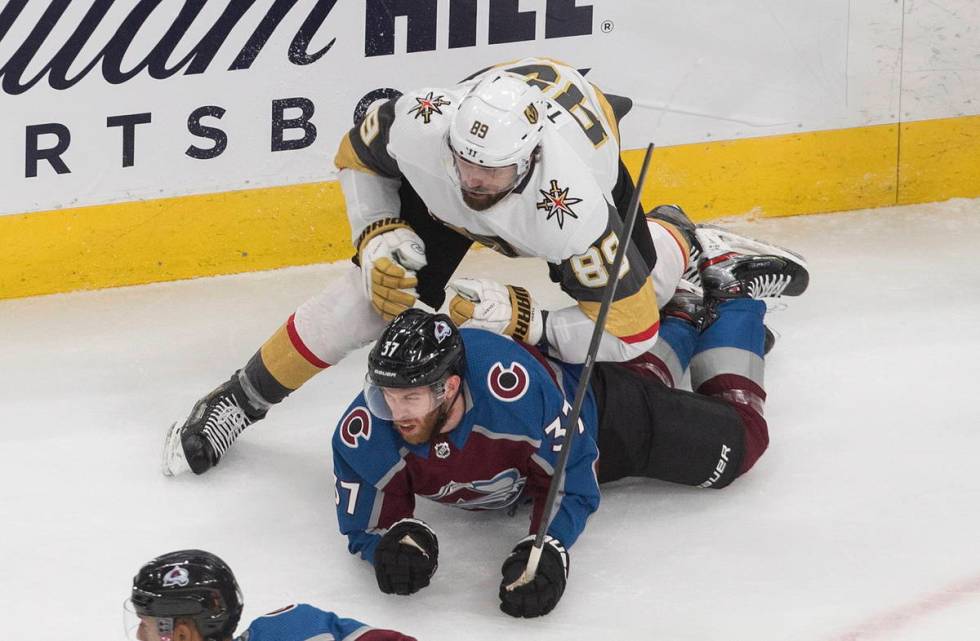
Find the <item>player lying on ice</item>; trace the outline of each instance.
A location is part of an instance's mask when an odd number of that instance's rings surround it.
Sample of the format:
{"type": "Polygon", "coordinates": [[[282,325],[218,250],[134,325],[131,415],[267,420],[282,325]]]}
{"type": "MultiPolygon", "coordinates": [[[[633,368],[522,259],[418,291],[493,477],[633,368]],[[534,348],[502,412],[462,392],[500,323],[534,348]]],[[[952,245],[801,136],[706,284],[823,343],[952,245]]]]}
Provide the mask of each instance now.
{"type": "Polygon", "coordinates": [[[144,564],[134,577],[131,593],[125,607],[127,638],[136,641],[267,641],[310,641],[317,639],[343,641],[412,641],[416,639],[392,630],[376,629],[352,619],[341,618],[334,614],[306,604],[289,605],[258,618],[239,637],[234,634],[243,609],[242,595],[231,568],[216,555],[200,550],[181,550],[159,556],[144,564]]]}
{"type": "MultiPolygon", "coordinates": [[[[357,253],[347,272],[301,306],[228,381],[197,402],[186,419],[172,424],[164,447],[164,474],[203,473],[215,465],[241,432],[311,378],[352,351],[376,339],[389,319],[419,301],[436,310],[444,303],[446,285],[473,240],[509,256],[540,257],[549,263],[551,276],[577,304],[545,313],[533,307],[526,289],[516,286],[474,289],[464,283],[456,289],[482,304],[472,306],[470,326],[497,325],[502,302],[517,314],[507,333],[526,342],[547,344],[549,352],[569,362],[583,362],[599,303],[635,186],[620,159],[619,120],[630,108],[630,100],[605,95],[571,67],[545,59],[530,58],[485,70],[459,84],[445,88],[423,88],[379,104],[342,138],[335,160],[357,253]]],[[[659,207],[633,227],[626,271],[621,276],[597,357],[601,361],[625,361],[645,353],[656,343],[660,308],[670,298],[684,270],[696,273],[696,258],[705,258],[692,224],[678,207],[659,207]]],[[[767,295],[798,294],[807,284],[792,257],[774,269],[781,253],[765,244],[752,250],[768,263],[760,271],[751,257],[722,257],[710,267],[721,277],[751,283],[754,274],[765,274],[767,295]]]]}
{"type": "MultiPolygon", "coordinates": [[[[465,509],[502,509],[525,497],[533,500],[530,531],[536,533],[564,434],[562,418],[568,412],[582,367],[545,355],[537,348],[481,329],[458,329],[448,316],[411,309],[394,318],[370,353],[365,388],[340,420],[332,441],[338,520],[350,550],[373,564],[381,591],[408,595],[428,585],[438,563],[438,539],[430,527],[414,517],[415,495],[465,509]]],[[[548,613],[563,595],[569,568],[569,551],[600,501],[599,484],[630,476],[649,477],[698,487],[723,488],[752,467],[769,444],[764,412],[764,302],[732,289],[679,292],[665,308],[659,339],[651,351],[626,363],[596,363],[571,454],[536,576],[530,584],[507,590],[527,566],[533,535],[519,542],[504,562],[500,591],[501,609],[512,616],[531,617],[548,613]],[[693,392],[674,389],[689,367],[693,392]]],[[[450,305],[456,314],[473,306],[458,296],[450,305]]]]}

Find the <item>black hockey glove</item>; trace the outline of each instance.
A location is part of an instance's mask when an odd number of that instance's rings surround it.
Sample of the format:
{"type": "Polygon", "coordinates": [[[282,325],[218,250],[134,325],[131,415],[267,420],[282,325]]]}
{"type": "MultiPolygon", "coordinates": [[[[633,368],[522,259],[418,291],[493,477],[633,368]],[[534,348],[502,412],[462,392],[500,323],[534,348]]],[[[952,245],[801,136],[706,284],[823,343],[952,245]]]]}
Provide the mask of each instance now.
{"type": "Polygon", "coordinates": [[[402,519],[394,524],[381,539],[375,551],[374,562],[377,581],[382,592],[391,594],[410,595],[429,585],[430,579],[437,569],[438,541],[433,531],[422,521],[415,519],[402,519]]]}
{"type": "Polygon", "coordinates": [[[503,577],[499,593],[502,611],[512,616],[529,618],[547,614],[556,606],[564,591],[568,574],[569,556],[561,542],[554,538],[546,536],[535,578],[529,583],[511,590],[506,588],[521,576],[526,567],[535,536],[530,536],[520,541],[505,561],[502,568],[503,577]]]}

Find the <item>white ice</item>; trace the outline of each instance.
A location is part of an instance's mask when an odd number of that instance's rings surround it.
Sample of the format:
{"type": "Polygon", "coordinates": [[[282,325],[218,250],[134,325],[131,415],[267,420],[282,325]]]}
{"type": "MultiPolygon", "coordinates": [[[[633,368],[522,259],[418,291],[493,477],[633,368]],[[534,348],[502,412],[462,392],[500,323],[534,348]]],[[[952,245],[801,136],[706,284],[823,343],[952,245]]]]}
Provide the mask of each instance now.
{"type": "MultiPolygon", "coordinates": [[[[165,427],[245,361],[294,308],[337,273],[331,265],[129,288],[0,302],[0,598],[4,639],[103,640],[122,637],[121,607],[137,567],[158,553],[193,546],[217,552],[235,568],[246,597],[244,622],[289,602],[308,602],[379,627],[396,628],[426,641],[630,639],[718,641],[973,640],[980,638],[980,350],[980,200],[956,202],[809,217],[732,221],[735,230],[798,250],[810,260],[811,289],[767,318],[780,336],[766,369],[771,447],[755,468],[724,491],[702,490],[633,479],[605,487],[601,506],[572,550],[568,589],[555,612],[539,620],[513,620],[496,608],[500,563],[526,529],[526,515],[474,514],[423,502],[419,512],[440,535],[441,563],[431,586],[413,597],[383,596],[367,563],[348,554],[335,517],[329,440],[338,414],[360,388],[364,350],[304,386],[238,441],[217,469],[202,477],[164,478],[158,468],[165,427]]],[[[546,305],[561,303],[540,265],[479,252],[468,257],[463,270],[527,284],[546,305]]]]}

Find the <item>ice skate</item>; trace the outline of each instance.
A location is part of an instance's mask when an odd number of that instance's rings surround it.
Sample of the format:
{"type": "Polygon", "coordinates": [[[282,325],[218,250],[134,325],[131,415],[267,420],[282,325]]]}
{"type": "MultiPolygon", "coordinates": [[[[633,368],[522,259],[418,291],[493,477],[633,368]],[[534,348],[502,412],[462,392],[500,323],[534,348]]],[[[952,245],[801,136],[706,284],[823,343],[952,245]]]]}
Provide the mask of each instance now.
{"type": "Polygon", "coordinates": [[[268,408],[256,408],[247,395],[240,380],[240,373],[236,372],[231,379],[197,402],[186,420],[172,425],[166,437],[163,454],[162,469],[165,476],[174,476],[189,470],[200,475],[218,464],[222,456],[247,426],[264,417],[268,408]]]}
{"type": "Polygon", "coordinates": [[[730,298],[748,297],[759,299],[801,295],[807,289],[809,278],[806,263],[802,256],[774,245],[742,236],[711,226],[699,226],[695,231],[703,254],[700,261],[701,284],[707,297],[730,298]]]}

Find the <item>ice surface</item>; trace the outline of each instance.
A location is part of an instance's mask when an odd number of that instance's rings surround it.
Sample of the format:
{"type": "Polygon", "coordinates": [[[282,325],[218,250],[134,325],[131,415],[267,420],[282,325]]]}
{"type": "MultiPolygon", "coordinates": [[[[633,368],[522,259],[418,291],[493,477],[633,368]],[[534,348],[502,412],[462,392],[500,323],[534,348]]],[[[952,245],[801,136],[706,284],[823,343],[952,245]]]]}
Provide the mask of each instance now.
{"type": "MultiPolygon", "coordinates": [[[[700,490],[640,479],[605,486],[602,505],[572,551],[569,587],[557,610],[541,620],[514,620],[497,611],[498,566],[526,527],[526,515],[473,514],[423,502],[419,513],[440,534],[441,563],[431,586],[412,598],[381,595],[368,564],[349,555],[335,524],[329,440],[337,416],[361,386],[364,350],[309,383],[243,436],[218,468],[204,477],[164,478],[158,468],[165,427],[245,361],[295,307],[337,273],[331,265],[158,285],[0,302],[0,543],[0,591],[6,639],[106,640],[122,636],[121,606],[136,568],[157,553],[197,546],[222,555],[236,570],[246,598],[244,621],[290,602],[301,601],[427,640],[584,639],[647,639],[715,641],[980,639],[980,413],[975,389],[980,379],[980,201],[960,201],[826,216],[732,221],[733,229],[798,250],[810,260],[811,289],[767,318],[780,337],[766,365],[771,448],[752,472],[723,491],[700,490]]],[[[547,306],[562,303],[540,264],[477,252],[465,261],[463,271],[527,284],[547,306]]]]}

